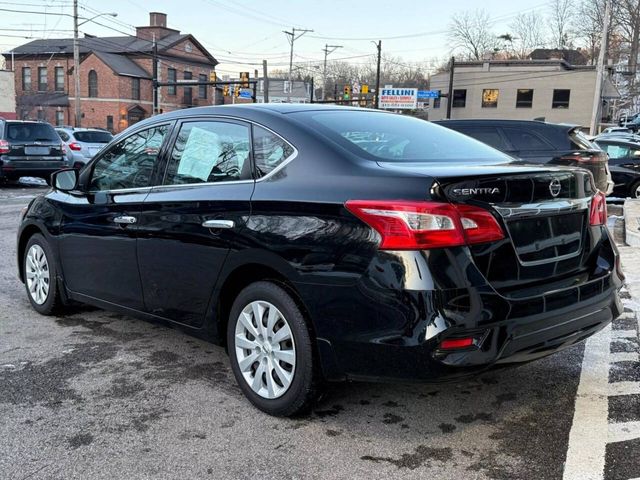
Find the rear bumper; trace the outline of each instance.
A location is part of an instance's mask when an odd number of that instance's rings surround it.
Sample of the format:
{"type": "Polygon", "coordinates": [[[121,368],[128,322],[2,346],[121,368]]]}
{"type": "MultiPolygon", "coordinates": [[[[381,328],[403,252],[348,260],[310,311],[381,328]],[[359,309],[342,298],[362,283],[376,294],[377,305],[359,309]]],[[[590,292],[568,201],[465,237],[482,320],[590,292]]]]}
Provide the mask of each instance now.
{"type": "Polygon", "coordinates": [[[60,157],[53,160],[46,159],[40,160],[17,161],[13,160],[8,161],[0,159],[0,177],[15,179],[25,176],[41,177],[48,179],[52,173],[68,166],[68,162],[66,157],[60,157]]]}
{"type": "Polygon", "coordinates": [[[533,297],[509,298],[497,292],[477,275],[472,265],[449,268],[458,281],[468,285],[461,288],[438,288],[437,274],[421,268],[418,275],[408,268],[415,264],[417,273],[420,259],[417,254],[404,253],[397,257],[403,261],[395,265],[390,259],[376,267],[380,274],[377,279],[365,278],[353,286],[332,287],[306,284],[296,285],[313,321],[323,371],[328,380],[348,379],[441,382],[472,376],[497,366],[531,361],[559,351],[585,339],[603,328],[622,312],[619,294],[623,281],[615,266],[615,251],[609,250],[614,262],[605,266],[605,254],[599,261],[606,269],[595,277],[578,285],[547,291],[533,297]],[[439,347],[443,339],[475,338],[473,346],[458,350],[444,350],[439,347]],[[430,283],[432,288],[420,290],[410,288],[430,283]],[[394,282],[399,280],[405,289],[395,289],[394,282]],[[404,267],[403,277],[397,274],[404,267]]]}

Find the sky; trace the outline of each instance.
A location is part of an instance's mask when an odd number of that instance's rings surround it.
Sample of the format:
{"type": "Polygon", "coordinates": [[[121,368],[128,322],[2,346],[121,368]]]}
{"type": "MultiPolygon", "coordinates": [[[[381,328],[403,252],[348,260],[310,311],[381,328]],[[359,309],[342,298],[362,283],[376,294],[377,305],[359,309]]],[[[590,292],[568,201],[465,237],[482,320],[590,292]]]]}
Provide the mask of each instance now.
{"type": "MultiPolygon", "coordinates": [[[[356,1],[352,0],[295,1],[291,0],[155,0],[151,2],[140,0],[80,0],[79,15],[87,19],[99,13],[116,12],[118,17],[103,16],[81,26],[79,31],[101,36],[115,36],[135,33],[133,26],[148,25],[150,10],[167,13],[168,27],[192,34],[221,62],[215,70],[224,75],[261,68],[263,58],[267,60],[270,69],[288,69],[290,47],[283,30],[291,31],[293,27],[313,30],[296,40],[294,46],[294,62],[312,62],[316,65],[322,65],[325,45],[341,45],[327,58],[355,63],[370,63],[376,52],[374,41],[381,40],[383,54],[401,58],[409,63],[445,59],[452,54],[446,33],[450,17],[457,12],[481,7],[491,14],[494,31],[498,34],[507,32],[509,23],[518,13],[535,11],[543,16],[548,9],[549,0],[484,0],[480,2],[468,0],[407,0],[398,2],[377,0],[356,1]]],[[[5,52],[34,38],[72,38],[72,0],[0,0],[0,49],[5,52]],[[36,13],[20,13],[7,10],[31,11],[36,13]]]]}

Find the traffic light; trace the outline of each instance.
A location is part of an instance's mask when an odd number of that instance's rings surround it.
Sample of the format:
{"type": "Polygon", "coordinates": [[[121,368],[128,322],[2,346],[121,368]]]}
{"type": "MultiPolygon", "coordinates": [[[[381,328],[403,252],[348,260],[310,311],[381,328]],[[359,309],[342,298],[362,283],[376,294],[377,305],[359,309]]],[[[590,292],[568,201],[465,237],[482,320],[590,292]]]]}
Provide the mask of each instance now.
{"type": "Polygon", "coordinates": [[[240,95],[240,86],[236,85],[234,88],[234,95],[235,97],[239,97],[240,95]]]}
{"type": "Polygon", "coordinates": [[[223,88],[223,96],[229,96],[230,92],[229,85],[224,85],[223,88]]]}
{"type": "Polygon", "coordinates": [[[212,82],[217,82],[217,76],[215,71],[211,71],[209,75],[209,81],[212,82]]]}
{"type": "Polygon", "coordinates": [[[250,87],[249,82],[249,76],[250,76],[249,72],[241,72],[240,75],[240,79],[242,88],[248,88],[250,87]]]}
{"type": "Polygon", "coordinates": [[[349,85],[345,85],[343,91],[343,99],[346,100],[350,99],[351,95],[351,86],[349,85]]]}

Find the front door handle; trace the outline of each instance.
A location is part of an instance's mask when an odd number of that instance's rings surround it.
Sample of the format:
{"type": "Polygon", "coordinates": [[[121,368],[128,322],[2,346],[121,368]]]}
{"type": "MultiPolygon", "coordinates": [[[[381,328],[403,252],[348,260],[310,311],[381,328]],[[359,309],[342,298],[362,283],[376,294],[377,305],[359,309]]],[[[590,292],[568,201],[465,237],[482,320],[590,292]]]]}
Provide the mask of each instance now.
{"type": "Polygon", "coordinates": [[[207,220],[202,223],[202,226],[206,228],[219,229],[229,229],[234,228],[235,224],[233,220],[207,220]]]}
{"type": "Polygon", "coordinates": [[[136,217],[130,216],[118,216],[113,219],[114,223],[115,223],[123,225],[128,225],[136,223],[137,220],[136,217]]]}

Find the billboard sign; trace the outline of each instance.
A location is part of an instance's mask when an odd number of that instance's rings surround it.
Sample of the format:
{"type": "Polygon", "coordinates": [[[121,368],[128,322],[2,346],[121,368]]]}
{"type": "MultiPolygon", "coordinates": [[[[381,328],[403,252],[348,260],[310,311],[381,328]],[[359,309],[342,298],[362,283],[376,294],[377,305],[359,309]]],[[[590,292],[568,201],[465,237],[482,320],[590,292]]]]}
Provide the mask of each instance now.
{"type": "Polygon", "coordinates": [[[417,94],[418,90],[415,88],[394,88],[392,87],[388,88],[386,87],[381,90],[379,98],[379,108],[384,109],[396,110],[403,109],[417,109],[417,94]]]}

